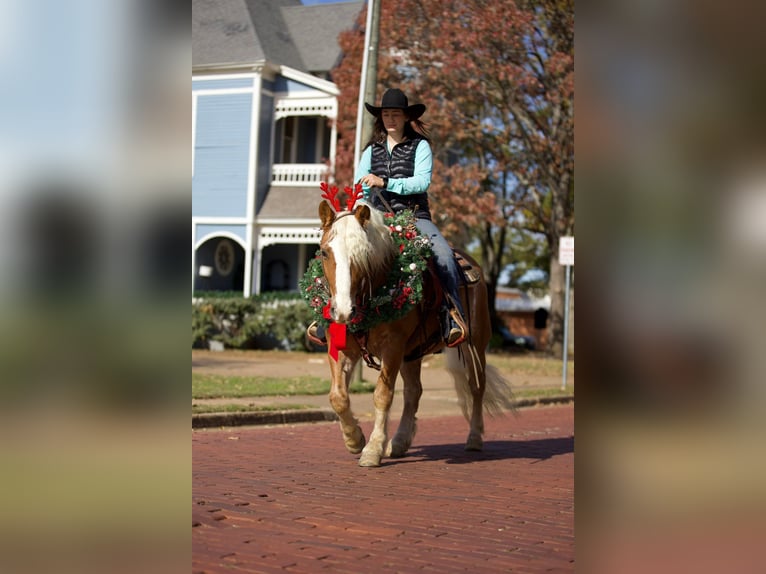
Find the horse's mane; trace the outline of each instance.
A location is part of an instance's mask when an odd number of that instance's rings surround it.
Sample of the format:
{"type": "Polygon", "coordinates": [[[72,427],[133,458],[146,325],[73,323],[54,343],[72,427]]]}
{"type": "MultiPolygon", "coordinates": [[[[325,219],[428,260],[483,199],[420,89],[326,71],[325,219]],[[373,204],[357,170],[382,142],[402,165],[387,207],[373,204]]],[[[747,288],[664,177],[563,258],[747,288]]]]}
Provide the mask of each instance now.
{"type": "Polygon", "coordinates": [[[364,228],[359,225],[355,216],[338,217],[333,226],[333,233],[335,237],[343,241],[351,263],[359,267],[366,275],[371,276],[377,274],[389,264],[394,254],[394,245],[389,228],[385,223],[381,212],[368,204],[360,201],[356,205],[368,205],[370,209],[370,217],[364,228]]]}

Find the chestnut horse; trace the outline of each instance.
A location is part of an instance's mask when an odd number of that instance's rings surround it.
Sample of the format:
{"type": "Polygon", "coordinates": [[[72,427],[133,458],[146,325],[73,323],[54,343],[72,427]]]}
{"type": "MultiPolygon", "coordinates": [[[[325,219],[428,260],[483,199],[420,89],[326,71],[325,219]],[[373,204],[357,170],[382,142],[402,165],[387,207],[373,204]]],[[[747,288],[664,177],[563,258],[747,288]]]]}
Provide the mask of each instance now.
{"type": "MultiPolygon", "coordinates": [[[[378,467],[383,456],[402,457],[410,447],[416,430],[416,415],[422,391],[420,376],[422,355],[445,350],[447,370],[453,377],[461,408],[470,425],[465,450],[481,450],[483,446],[484,408],[491,414],[499,414],[504,409],[513,410],[511,388],[495,368],[486,364],[485,353],[491,334],[486,284],[479,272],[479,281],[460,290],[469,331],[466,341],[456,348],[445,348],[438,308],[429,308],[425,302],[413,307],[404,317],[374,326],[361,336],[345,335],[345,331],[328,329],[328,356],[332,377],[329,400],[339,419],[346,447],[353,454],[361,453],[359,466],[378,467]],[[373,429],[367,442],[351,410],[348,389],[355,366],[364,355],[365,360],[380,359],[380,372],[374,393],[375,416],[373,429]],[[402,375],[404,406],[399,426],[392,440],[388,442],[388,419],[398,373],[402,375]],[[333,345],[333,336],[346,339],[339,351],[329,352],[333,345]]],[[[382,285],[395,258],[395,246],[382,213],[361,201],[347,211],[337,211],[325,200],[318,206],[322,229],[320,253],[324,275],[330,291],[329,319],[341,326],[352,325],[364,302],[382,285]]],[[[434,302],[437,293],[434,279],[426,272],[424,301],[434,302]]]]}

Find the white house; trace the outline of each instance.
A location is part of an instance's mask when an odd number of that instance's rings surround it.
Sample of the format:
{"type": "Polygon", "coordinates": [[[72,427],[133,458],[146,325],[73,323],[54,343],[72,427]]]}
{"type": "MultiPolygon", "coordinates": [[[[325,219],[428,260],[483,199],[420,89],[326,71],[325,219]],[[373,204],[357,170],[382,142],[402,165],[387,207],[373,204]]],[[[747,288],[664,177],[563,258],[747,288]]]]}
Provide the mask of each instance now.
{"type": "Polygon", "coordinates": [[[192,290],[239,290],[246,296],[264,291],[294,290],[319,242],[317,209],[320,193],[319,182],[328,179],[333,170],[336,142],[337,88],[327,77],[341,54],[336,39],[342,30],[353,27],[364,2],[346,2],[305,6],[297,0],[193,0],[192,144],[192,290]]]}

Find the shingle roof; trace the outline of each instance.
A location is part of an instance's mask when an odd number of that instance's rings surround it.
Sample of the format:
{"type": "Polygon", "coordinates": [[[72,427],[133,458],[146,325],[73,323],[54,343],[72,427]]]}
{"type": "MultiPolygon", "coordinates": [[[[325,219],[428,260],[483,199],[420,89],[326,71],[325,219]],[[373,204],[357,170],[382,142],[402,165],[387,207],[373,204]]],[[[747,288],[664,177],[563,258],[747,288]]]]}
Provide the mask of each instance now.
{"type": "Polygon", "coordinates": [[[341,32],[354,26],[357,17],[364,6],[364,2],[343,2],[327,4],[289,7],[283,10],[285,20],[308,72],[323,72],[331,70],[336,64],[341,52],[337,39],[341,32]]]}
{"type": "Polygon", "coordinates": [[[303,6],[299,0],[192,0],[192,29],[193,67],[232,64],[249,64],[265,61],[307,72],[326,72],[332,68],[341,52],[336,39],[341,30],[352,27],[356,17],[363,6],[363,2],[348,2],[303,6]]]}
{"type": "Polygon", "coordinates": [[[321,198],[321,192],[318,185],[309,187],[291,187],[271,186],[258,213],[258,219],[278,218],[318,219],[318,208],[321,198]]]}
{"type": "Polygon", "coordinates": [[[192,67],[216,64],[250,63],[266,59],[265,52],[256,34],[244,0],[192,0],[192,67]]]}

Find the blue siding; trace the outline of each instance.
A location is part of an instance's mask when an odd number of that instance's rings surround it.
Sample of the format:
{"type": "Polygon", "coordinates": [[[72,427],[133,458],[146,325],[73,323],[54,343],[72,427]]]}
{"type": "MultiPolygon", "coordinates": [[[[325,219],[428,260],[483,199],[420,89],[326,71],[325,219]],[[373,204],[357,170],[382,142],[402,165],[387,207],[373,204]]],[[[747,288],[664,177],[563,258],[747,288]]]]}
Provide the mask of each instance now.
{"type": "Polygon", "coordinates": [[[192,90],[195,90],[206,89],[204,90],[219,89],[252,88],[254,83],[253,78],[240,78],[236,79],[205,80],[201,79],[192,81],[192,90]]]}
{"type": "Polygon", "coordinates": [[[258,125],[259,148],[258,149],[256,183],[256,211],[258,211],[262,205],[271,183],[271,170],[272,154],[271,143],[272,129],[274,122],[274,98],[265,94],[261,97],[261,114],[258,125]]]}
{"type": "Polygon", "coordinates": [[[281,76],[275,78],[273,90],[276,92],[285,92],[289,93],[310,91],[313,92],[320,92],[315,88],[307,85],[281,76]]]}
{"type": "Polygon", "coordinates": [[[194,175],[192,179],[192,215],[199,217],[245,217],[247,213],[248,178],[252,95],[247,94],[199,96],[197,103],[197,113],[194,175]]]}
{"type": "Polygon", "coordinates": [[[246,244],[246,225],[229,225],[207,224],[200,224],[196,226],[195,241],[195,245],[204,237],[212,233],[217,234],[224,232],[230,233],[240,238],[243,244],[246,244]]]}

